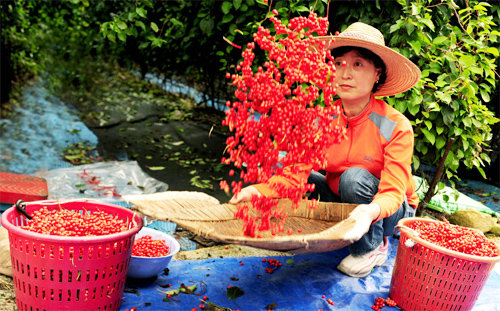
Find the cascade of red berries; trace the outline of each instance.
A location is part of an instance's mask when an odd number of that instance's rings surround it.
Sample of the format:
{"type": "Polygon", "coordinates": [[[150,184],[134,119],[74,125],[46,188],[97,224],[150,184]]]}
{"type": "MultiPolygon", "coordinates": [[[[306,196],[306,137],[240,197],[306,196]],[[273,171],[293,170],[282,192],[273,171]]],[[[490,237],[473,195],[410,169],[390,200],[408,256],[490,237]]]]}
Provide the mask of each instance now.
{"type": "Polygon", "coordinates": [[[167,256],[169,253],[169,247],[165,244],[165,240],[158,239],[154,239],[149,235],[145,235],[140,238],[135,240],[132,249],[132,256],[153,257],[158,257],[167,256]]]}
{"type": "Polygon", "coordinates": [[[475,229],[453,225],[446,221],[440,222],[431,222],[415,221],[407,226],[419,233],[419,237],[433,244],[455,251],[471,255],[490,257],[500,256],[494,242],[488,239],[482,234],[475,229]]]}
{"type": "Polygon", "coordinates": [[[64,209],[49,210],[46,206],[32,213],[32,219],[28,221],[26,225],[20,228],[38,233],[51,235],[64,236],[98,236],[116,233],[128,230],[128,226],[123,220],[115,218],[111,215],[101,211],[94,211],[91,213],[81,213],[64,209]]]}
{"type": "MultiPolygon", "coordinates": [[[[228,157],[221,159],[224,164],[233,163],[240,171],[240,181],[231,183],[232,192],[236,195],[241,191],[243,183],[266,183],[272,175],[281,176],[298,173],[303,170],[322,169],[326,163],[325,147],[341,139],[346,131],[334,122],[334,117],[340,113],[340,107],[333,104],[335,66],[330,52],[326,47],[328,41],[318,39],[316,35],[326,35],[328,28],[328,19],[311,12],[308,17],[300,17],[292,18],[287,25],[283,24],[274,9],[274,15],[270,19],[274,26],[275,36],[269,29],[259,26],[257,31],[253,36],[254,41],[247,44],[246,49],[242,52],[243,60],[235,67],[239,74],[226,75],[237,88],[235,92],[236,101],[227,103],[226,119],[222,122],[235,134],[226,140],[228,157]],[[255,52],[265,52],[267,59],[262,66],[254,66],[255,52]]],[[[257,231],[273,230],[277,233],[284,231],[283,223],[287,216],[277,207],[278,201],[268,198],[253,198],[251,205],[240,205],[235,217],[242,219],[244,223],[244,233],[248,236],[255,236],[257,231]],[[280,220],[277,224],[271,223],[271,219],[280,220]]],[[[296,208],[306,192],[313,190],[313,186],[308,184],[306,180],[300,180],[297,186],[271,185],[281,198],[290,198],[296,208]]],[[[229,184],[223,179],[221,186],[226,192],[230,191],[229,184]]]]}

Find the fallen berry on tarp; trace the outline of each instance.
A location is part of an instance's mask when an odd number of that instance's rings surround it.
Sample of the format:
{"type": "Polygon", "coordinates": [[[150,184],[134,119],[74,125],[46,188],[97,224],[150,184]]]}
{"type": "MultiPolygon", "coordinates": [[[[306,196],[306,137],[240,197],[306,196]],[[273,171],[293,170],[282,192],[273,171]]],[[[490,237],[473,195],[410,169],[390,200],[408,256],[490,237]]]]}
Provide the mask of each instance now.
{"type": "Polygon", "coordinates": [[[385,306],[393,307],[397,306],[397,303],[389,297],[386,299],[385,299],[381,297],[377,297],[375,300],[374,304],[370,308],[376,311],[379,311],[385,306]]]}
{"type": "Polygon", "coordinates": [[[272,274],[275,270],[279,269],[282,265],[282,264],[279,260],[270,258],[266,259],[263,259],[262,262],[265,263],[266,266],[265,271],[270,274],[272,274]]]}

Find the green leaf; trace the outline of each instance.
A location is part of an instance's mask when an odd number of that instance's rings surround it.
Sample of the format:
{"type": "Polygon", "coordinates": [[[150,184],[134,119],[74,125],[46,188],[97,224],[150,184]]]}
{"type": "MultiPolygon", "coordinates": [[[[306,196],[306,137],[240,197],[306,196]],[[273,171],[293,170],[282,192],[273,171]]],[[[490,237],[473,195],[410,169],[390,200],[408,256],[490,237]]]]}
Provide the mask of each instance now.
{"type": "Polygon", "coordinates": [[[414,31],[415,27],[412,23],[407,23],[406,22],[405,27],[407,31],[408,35],[412,35],[410,34],[414,31]]]}
{"type": "Polygon", "coordinates": [[[400,30],[400,25],[396,24],[392,24],[394,25],[391,25],[390,30],[389,29],[390,33],[392,33],[398,30],[399,28],[400,30]]]}
{"type": "Polygon", "coordinates": [[[445,125],[450,125],[453,121],[455,118],[455,114],[453,110],[443,108],[441,112],[443,116],[443,121],[445,125]]]}
{"type": "Polygon", "coordinates": [[[223,13],[224,14],[228,14],[231,9],[233,6],[233,4],[232,3],[228,1],[224,1],[222,4],[221,8],[223,13]]]}
{"type": "Polygon", "coordinates": [[[493,54],[493,55],[498,57],[499,56],[499,52],[498,48],[490,47],[486,49],[485,52],[488,53],[493,54]]]}
{"type": "Polygon", "coordinates": [[[445,146],[446,142],[446,141],[442,136],[438,136],[436,139],[436,149],[439,150],[445,146]]]}
{"type": "Polygon", "coordinates": [[[420,20],[420,21],[426,25],[432,30],[430,31],[434,31],[435,27],[433,23],[430,19],[425,18],[420,20]]]}
{"type": "Polygon", "coordinates": [[[429,142],[433,145],[435,144],[435,135],[428,130],[424,128],[422,128],[422,131],[429,142]]]}
{"type": "Polygon", "coordinates": [[[110,32],[108,33],[107,34],[108,41],[109,40],[113,42],[116,42],[116,37],[115,33],[111,32],[110,32]]]}
{"type": "Polygon", "coordinates": [[[291,258],[287,260],[286,261],[287,264],[293,264],[294,262],[293,256],[292,258],[291,258]]]}
{"type": "Polygon", "coordinates": [[[468,69],[472,72],[476,74],[481,75],[483,74],[483,69],[480,67],[474,66],[470,66],[468,69]]]}
{"type": "Polygon", "coordinates": [[[490,102],[490,96],[488,92],[486,90],[482,89],[481,88],[480,92],[482,99],[485,102],[490,102]]]}
{"type": "Polygon", "coordinates": [[[420,111],[420,107],[419,105],[415,105],[413,104],[408,106],[408,111],[414,116],[420,111]]]}
{"type": "Polygon", "coordinates": [[[139,49],[144,49],[148,47],[150,43],[151,42],[143,42],[139,45],[139,49]]]}
{"type": "Polygon", "coordinates": [[[135,25],[139,27],[144,31],[146,31],[146,28],[145,24],[141,21],[137,20],[135,23],[135,25]]]}
{"type": "Polygon", "coordinates": [[[242,0],[233,0],[233,5],[236,10],[238,10],[240,7],[242,3],[242,0]]]}
{"type": "Polygon", "coordinates": [[[214,22],[213,19],[208,18],[204,18],[206,19],[201,20],[199,26],[203,33],[207,35],[209,35],[212,31],[214,26],[214,22]]]}
{"type": "Polygon", "coordinates": [[[460,64],[461,64],[465,67],[474,66],[475,64],[474,59],[472,55],[466,54],[467,55],[462,55],[459,59],[460,64]]]}
{"type": "Polygon", "coordinates": [[[224,15],[224,16],[221,22],[223,23],[227,23],[233,20],[234,16],[231,14],[228,14],[224,15]]]}
{"type": "Polygon", "coordinates": [[[235,299],[244,295],[244,291],[239,288],[240,287],[233,286],[229,288],[228,288],[226,294],[228,299],[235,299]]]}
{"type": "Polygon", "coordinates": [[[158,32],[159,30],[159,29],[156,23],[155,22],[151,22],[150,25],[151,29],[155,32],[158,32]]]}
{"type": "Polygon", "coordinates": [[[421,46],[421,42],[419,41],[408,41],[408,42],[417,55],[421,54],[420,53],[421,46]]]}
{"type": "Polygon", "coordinates": [[[140,16],[144,18],[146,18],[147,12],[143,7],[137,7],[136,9],[136,13],[140,16]]]}
{"type": "Polygon", "coordinates": [[[147,166],[148,168],[149,169],[153,171],[163,170],[166,168],[163,166],[147,166]]]}
{"type": "Polygon", "coordinates": [[[413,165],[416,171],[420,166],[420,159],[417,157],[419,156],[413,155],[412,160],[413,165]]]}
{"type": "Polygon", "coordinates": [[[435,38],[434,37],[433,44],[438,45],[448,41],[448,38],[444,36],[440,36],[435,38]]]}
{"type": "Polygon", "coordinates": [[[123,32],[118,32],[117,35],[120,40],[120,41],[124,42],[126,41],[126,37],[127,37],[125,33],[123,32]]]}
{"type": "Polygon", "coordinates": [[[183,23],[175,18],[172,18],[169,20],[173,25],[182,27],[183,25],[183,23]]]}
{"type": "Polygon", "coordinates": [[[116,26],[117,25],[119,29],[124,30],[128,28],[127,24],[123,21],[119,20],[116,22],[116,26]]]}

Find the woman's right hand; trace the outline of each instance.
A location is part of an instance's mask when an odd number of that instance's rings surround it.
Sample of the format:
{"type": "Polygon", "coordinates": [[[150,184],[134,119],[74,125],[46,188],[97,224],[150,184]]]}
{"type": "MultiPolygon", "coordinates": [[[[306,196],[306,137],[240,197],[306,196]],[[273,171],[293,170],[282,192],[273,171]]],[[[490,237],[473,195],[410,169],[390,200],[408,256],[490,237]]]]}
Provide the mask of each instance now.
{"type": "Polygon", "coordinates": [[[242,189],[238,194],[233,196],[228,203],[233,204],[237,204],[241,202],[250,201],[252,196],[256,195],[260,197],[262,194],[255,187],[251,186],[246,186],[248,187],[242,188],[242,189]]]}

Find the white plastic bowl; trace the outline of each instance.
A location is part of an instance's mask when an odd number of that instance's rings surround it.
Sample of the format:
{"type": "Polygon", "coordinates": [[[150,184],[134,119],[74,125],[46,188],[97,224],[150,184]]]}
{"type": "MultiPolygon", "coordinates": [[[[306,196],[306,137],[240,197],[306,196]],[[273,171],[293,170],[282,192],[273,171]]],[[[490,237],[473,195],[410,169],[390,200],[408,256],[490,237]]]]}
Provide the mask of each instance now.
{"type": "Polygon", "coordinates": [[[151,228],[143,227],[135,236],[136,240],[146,235],[150,235],[154,239],[158,239],[165,240],[165,244],[169,247],[169,255],[160,257],[153,257],[131,256],[130,264],[127,273],[127,277],[138,279],[150,278],[157,275],[166,268],[174,255],[180,251],[180,244],[175,238],[168,234],[151,228]]]}

